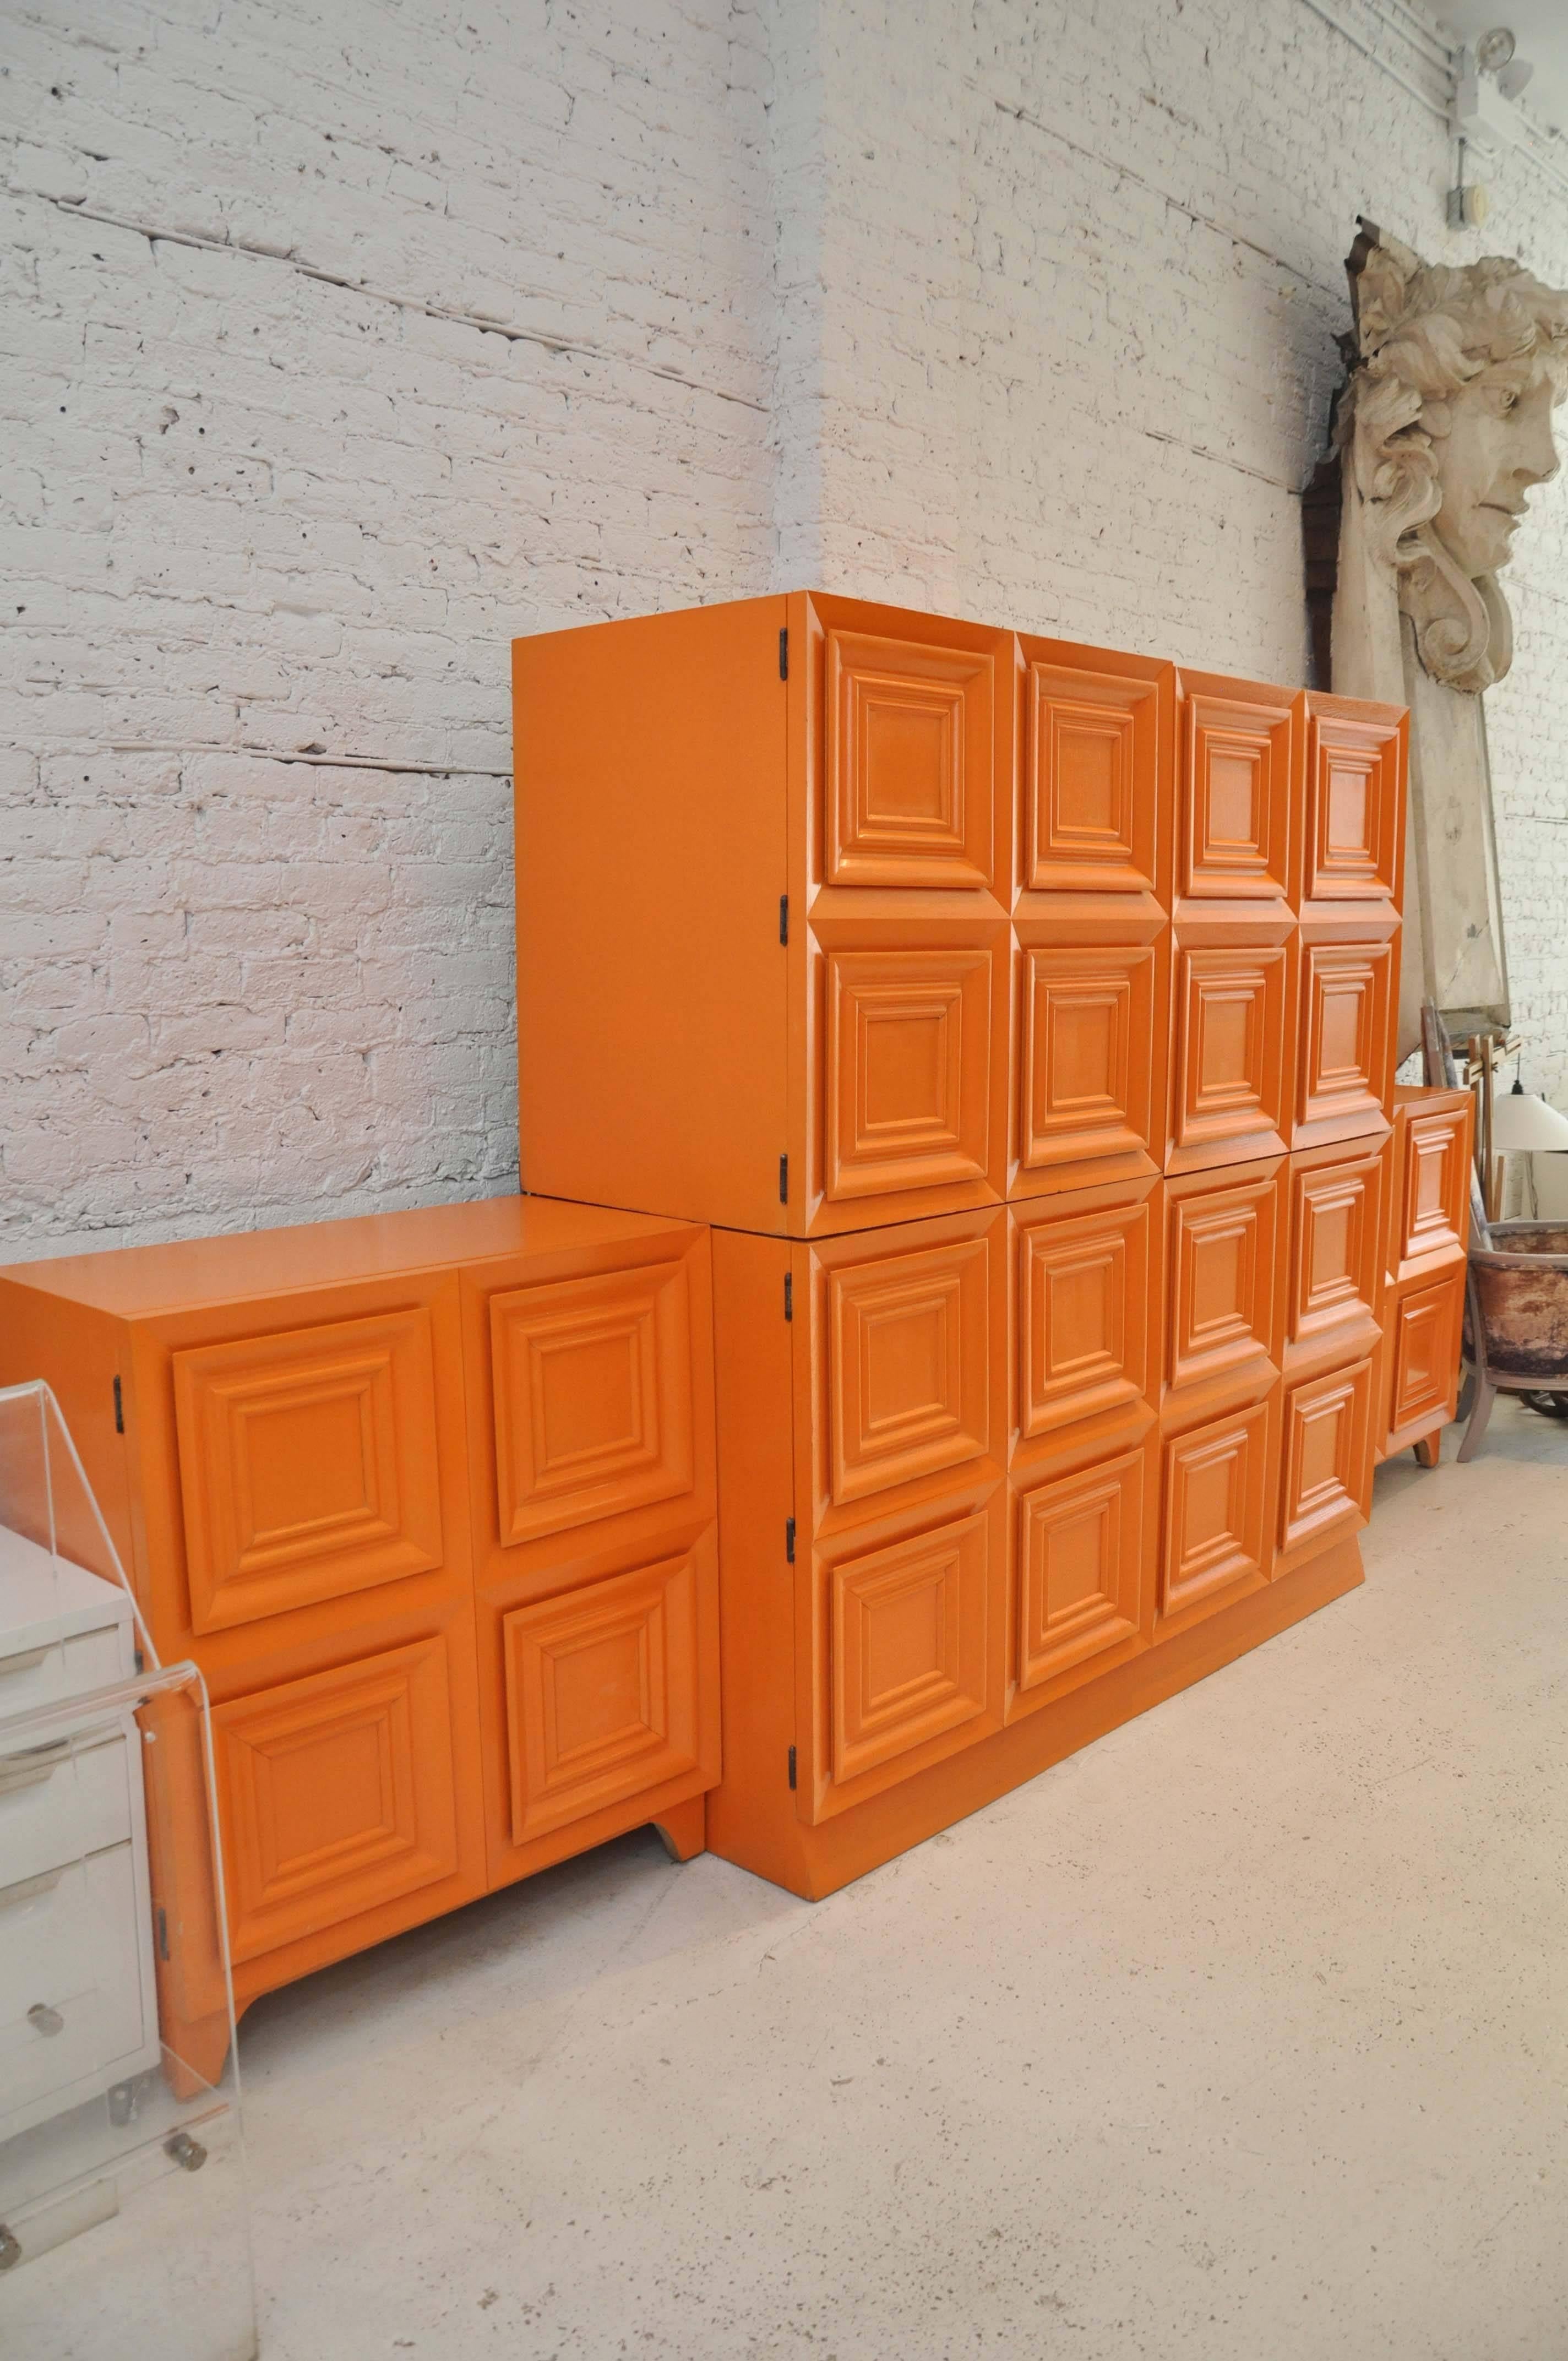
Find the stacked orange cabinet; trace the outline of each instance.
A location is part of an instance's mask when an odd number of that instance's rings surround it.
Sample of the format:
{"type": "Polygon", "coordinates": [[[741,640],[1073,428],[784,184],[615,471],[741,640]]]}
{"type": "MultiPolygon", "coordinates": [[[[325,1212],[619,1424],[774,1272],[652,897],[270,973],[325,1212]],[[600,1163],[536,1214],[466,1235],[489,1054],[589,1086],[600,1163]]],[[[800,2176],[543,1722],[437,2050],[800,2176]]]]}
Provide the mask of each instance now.
{"type": "Polygon", "coordinates": [[[1453,1415],[1464,1310],[1465,1266],[1472,1177],[1473,1095],[1467,1089],[1395,1089],[1392,1174],[1387,1237],[1376,1412],[1379,1458],[1412,1445],[1427,1464],[1435,1464],[1441,1430],[1453,1415]]]}
{"type": "Polygon", "coordinates": [[[521,1112],[525,1187],[714,1224],[725,1773],[707,1809],[712,1848],[806,1894],[824,1894],[1354,1585],[1382,1407],[1377,1389],[1403,835],[1405,715],[905,611],[799,593],[516,642],[521,1112]]]}
{"type": "MultiPolygon", "coordinates": [[[[656,1821],[681,1857],[702,1849],[704,1793],[718,1772],[718,1621],[709,1246],[703,1229],[663,1219],[512,1199],[18,1266],[0,1273],[0,1384],[41,1376],[54,1386],[162,1660],[195,1659],[210,1687],[237,2004],[640,1822],[656,1821]]],[[[219,1989],[164,1992],[165,2038],[194,2062],[216,2064],[226,2038],[219,1989]]]]}

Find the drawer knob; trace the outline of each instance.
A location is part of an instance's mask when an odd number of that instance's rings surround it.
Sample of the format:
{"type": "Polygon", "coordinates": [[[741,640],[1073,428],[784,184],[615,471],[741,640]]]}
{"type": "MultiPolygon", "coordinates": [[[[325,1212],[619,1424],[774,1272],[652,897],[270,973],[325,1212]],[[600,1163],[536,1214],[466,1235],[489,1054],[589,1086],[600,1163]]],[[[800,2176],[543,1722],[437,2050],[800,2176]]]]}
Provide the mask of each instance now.
{"type": "Polygon", "coordinates": [[[55,2037],[63,2030],[64,2018],[58,2009],[41,2002],[32,2005],[27,2012],[27,2020],[41,2036],[55,2037]]]}
{"type": "Polygon", "coordinates": [[[19,2241],[7,2226],[0,2223],[0,2271],[6,2271],[12,2268],[22,2259],[23,2249],[19,2241]]]}
{"type": "Polygon", "coordinates": [[[186,2131],[180,2131],[164,2142],[164,2152],[181,2169],[191,2172],[198,2171],[207,2159],[207,2148],[186,2131]]]}

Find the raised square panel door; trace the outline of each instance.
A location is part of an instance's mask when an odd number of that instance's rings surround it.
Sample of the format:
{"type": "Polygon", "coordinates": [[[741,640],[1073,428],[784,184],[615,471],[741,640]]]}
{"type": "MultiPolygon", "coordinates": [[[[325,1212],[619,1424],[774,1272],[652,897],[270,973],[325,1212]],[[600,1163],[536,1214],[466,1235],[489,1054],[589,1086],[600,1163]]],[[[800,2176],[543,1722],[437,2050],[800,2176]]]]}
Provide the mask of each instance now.
{"type": "Polygon", "coordinates": [[[1302,948],[1302,1040],[1294,1145],[1299,1147],[1381,1129],[1386,1122],[1385,1102],[1392,1072],[1392,947],[1387,942],[1342,944],[1305,944],[1302,948]]]}
{"type": "Polygon", "coordinates": [[[1166,1636],[1259,1587],[1266,1576],[1268,1550],[1267,1521],[1275,1476],[1273,1440],[1277,1412],[1275,1397],[1207,1423],[1166,1444],[1164,1554],[1159,1575],[1159,1619],[1156,1637],[1166,1636]]]}
{"type": "Polygon", "coordinates": [[[1277,1168],[1208,1186],[1167,1184],[1168,1296],[1166,1385],[1172,1394],[1208,1384],[1234,1387],[1266,1385],[1277,1371],[1277,1312],[1279,1192],[1277,1168]]]}
{"type": "Polygon", "coordinates": [[[829,1268],[828,1275],[828,1400],[830,1498],[841,1507],[892,1487],[965,1464],[989,1448],[991,1425],[988,1242],[981,1236],[914,1248],[829,1268]]]}
{"type": "Polygon", "coordinates": [[[695,1484],[688,1277],[684,1261],[670,1261],[495,1294],[489,1302],[499,1539],[510,1545],[688,1493],[695,1484]]]}
{"type": "Polygon", "coordinates": [[[1455,1397],[1464,1297],[1464,1272],[1462,1268],[1428,1287],[1408,1292],[1398,1301],[1393,1316],[1390,1357],[1392,1369],[1387,1450],[1395,1451],[1452,1415],[1455,1397]]]}
{"type": "Polygon", "coordinates": [[[1404,734],[1403,721],[1352,712],[1343,701],[1331,712],[1311,695],[1308,699],[1307,804],[1304,893],[1307,901],[1389,900],[1397,886],[1404,734]]]}
{"type": "Polygon", "coordinates": [[[172,1358],[189,1587],[193,1631],[207,1633],[439,1567],[443,1554],[430,1312],[418,1305],[411,1310],[176,1352],[172,1358]]]}
{"type": "Polygon", "coordinates": [[[1025,1442],[1039,1439],[1096,1416],[1129,1411],[1153,1398],[1156,1374],[1152,1364],[1150,1308],[1158,1302],[1157,1204],[1146,1198],[1138,1202],[1107,1205],[1073,1216],[1017,1214],[1019,1434],[1025,1442]]]}
{"type": "Polygon", "coordinates": [[[1235,694],[1190,693],[1186,698],[1178,888],[1181,895],[1208,899],[1271,899],[1287,895],[1295,721],[1290,705],[1266,702],[1266,691],[1251,697],[1238,683],[1235,694]]]}
{"type": "Polygon", "coordinates": [[[446,1642],[435,1636],[214,1708],[212,1716],[225,1844],[233,1956],[236,1964],[433,1883],[457,1871],[458,1856],[446,1642]]]}
{"type": "Polygon", "coordinates": [[[691,1553],[516,1609],[502,1618],[510,1777],[510,1834],[518,1845],[685,1774],[718,1773],[716,1706],[716,1584],[708,1544],[691,1553]]]}
{"type": "Polygon", "coordinates": [[[1406,1117],[1400,1261],[1412,1262],[1429,1257],[1462,1254],[1466,1232],[1471,1164],[1466,1117],[1463,1110],[1406,1117]]]}
{"type": "Polygon", "coordinates": [[[831,1773],[840,1785],[979,1719],[985,1712],[990,1533],[984,1510],[840,1563],[830,1573],[831,1773]]]}
{"type": "Polygon", "coordinates": [[[1157,1507],[1147,1481],[1151,1462],[1142,1447],[1021,1495],[1017,1503],[1017,1710],[1060,1693],[1075,1672],[1082,1677],[1110,1667],[1100,1662],[1114,1650],[1119,1662],[1140,1638],[1145,1612],[1147,1525],[1157,1507]]]}
{"type": "Polygon", "coordinates": [[[1286,1391],[1277,1575],[1365,1521],[1369,1506],[1372,1473],[1372,1365],[1365,1359],[1286,1391]]]}
{"type": "Polygon", "coordinates": [[[1172,1148],[1167,1170],[1184,1170],[1284,1149],[1280,1127],[1285,1109],[1287,950],[1282,944],[1178,950],[1175,986],[1176,1035],[1172,1080],[1172,1148]]]}
{"type": "Polygon", "coordinates": [[[1156,1114],[1153,1102],[1156,950],[1148,946],[1025,949],[1020,1160],[1028,1171],[1109,1156],[1141,1155],[1149,1170],[1156,1114]]]}
{"type": "Polygon", "coordinates": [[[824,1194],[833,1202],[986,1180],[992,954],[979,947],[828,951],[826,955],[827,1018],[824,1194]]]}
{"type": "Polygon", "coordinates": [[[996,665],[990,653],[937,646],[875,634],[829,629],[826,635],[826,882],[831,884],[905,887],[988,887],[992,880],[996,665]]]}
{"type": "Polygon", "coordinates": [[[1291,1246],[1288,1280],[1288,1346],[1308,1351],[1353,1326],[1368,1330],[1376,1321],[1382,1249],[1382,1154],[1332,1160],[1293,1161],[1291,1246]]]}
{"type": "Polygon", "coordinates": [[[1157,892],[1162,692],[1156,681],[1047,661],[1031,661],[1027,666],[1025,885],[1035,891],[1157,892]]]}

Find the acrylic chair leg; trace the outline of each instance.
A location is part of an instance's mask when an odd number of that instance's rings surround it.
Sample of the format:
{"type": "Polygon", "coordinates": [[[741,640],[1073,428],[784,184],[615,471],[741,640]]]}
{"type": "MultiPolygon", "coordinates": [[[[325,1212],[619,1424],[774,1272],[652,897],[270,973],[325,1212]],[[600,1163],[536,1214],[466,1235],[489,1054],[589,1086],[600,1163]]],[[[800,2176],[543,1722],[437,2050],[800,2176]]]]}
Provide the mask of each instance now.
{"type": "Polygon", "coordinates": [[[174,2097],[182,2101],[197,2097],[205,2088],[215,2087],[222,2076],[229,2047],[230,2034],[228,2015],[225,2009],[201,2020],[179,2020],[165,2013],[160,2028],[164,2046],[163,2071],[174,2097]]]}
{"type": "Polygon", "coordinates": [[[685,1861],[706,1850],[706,1796],[699,1795],[669,1807],[653,1822],[673,1862],[685,1861]]]}
{"type": "Polygon", "coordinates": [[[1459,1463],[1466,1463],[1472,1458],[1485,1434],[1497,1389],[1478,1374],[1474,1404],[1457,1455],[1459,1463]]]}
{"type": "Polygon", "coordinates": [[[1441,1455],[1442,1431],[1438,1431],[1421,1438],[1412,1446],[1415,1458],[1420,1466],[1430,1468],[1435,1467],[1440,1464],[1441,1455]]]}

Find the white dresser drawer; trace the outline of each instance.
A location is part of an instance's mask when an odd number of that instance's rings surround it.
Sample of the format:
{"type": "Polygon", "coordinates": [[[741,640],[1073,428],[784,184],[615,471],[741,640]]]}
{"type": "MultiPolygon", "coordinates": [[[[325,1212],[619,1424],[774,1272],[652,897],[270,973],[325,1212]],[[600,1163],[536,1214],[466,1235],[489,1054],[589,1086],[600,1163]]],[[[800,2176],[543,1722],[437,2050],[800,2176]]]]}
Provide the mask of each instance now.
{"type": "Polygon", "coordinates": [[[118,1681],[131,1669],[126,1659],[126,1635],[120,1623],[110,1623],[98,1630],[69,1635],[41,1646],[16,1647],[0,1634],[0,1719],[118,1681]]]}
{"type": "Polygon", "coordinates": [[[154,2020],[151,1993],[145,1991],[133,1845],[127,1842],[0,1889],[0,2136],[9,2114],[91,2076],[112,2081],[116,2065],[144,2049],[154,2020]]]}
{"type": "Polygon", "coordinates": [[[67,1737],[25,1752],[0,1755],[0,1882],[10,1884],[131,1839],[133,1792],[140,1789],[133,1751],[142,1743],[135,1723],[127,1717],[114,1728],[87,1741],[67,1737]]]}

